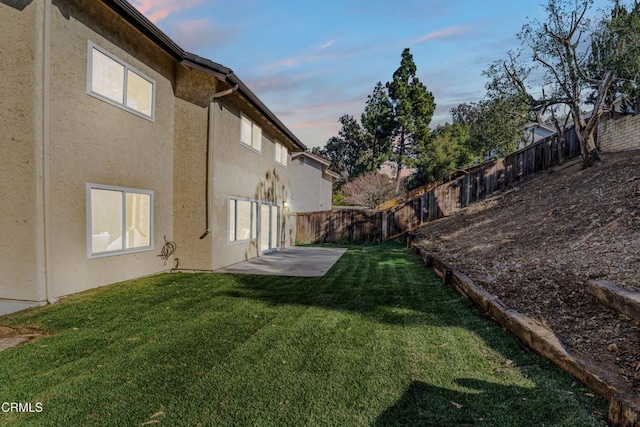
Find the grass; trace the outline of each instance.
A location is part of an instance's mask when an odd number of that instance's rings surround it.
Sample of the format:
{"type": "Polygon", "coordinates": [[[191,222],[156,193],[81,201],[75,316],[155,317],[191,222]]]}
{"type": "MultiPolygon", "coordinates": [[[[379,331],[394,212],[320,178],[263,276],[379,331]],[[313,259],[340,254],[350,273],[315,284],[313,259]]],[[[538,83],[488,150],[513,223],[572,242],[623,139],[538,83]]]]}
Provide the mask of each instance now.
{"type": "Polygon", "coordinates": [[[176,273],[135,280],[72,296],[57,304],[0,318],[0,324],[36,326],[56,334],[0,353],[0,402],[42,402],[42,413],[0,413],[0,425],[94,425],[117,426],[152,425],[190,426],[259,425],[353,425],[596,426],[605,425],[606,402],[594,397],[563,372],[523,348],[516,340],[474,310],[469,302],[441,284],[429,270],[423,269],[421,259],[395,244],[352,246],[324,278],[302,278],[176,273]]]}

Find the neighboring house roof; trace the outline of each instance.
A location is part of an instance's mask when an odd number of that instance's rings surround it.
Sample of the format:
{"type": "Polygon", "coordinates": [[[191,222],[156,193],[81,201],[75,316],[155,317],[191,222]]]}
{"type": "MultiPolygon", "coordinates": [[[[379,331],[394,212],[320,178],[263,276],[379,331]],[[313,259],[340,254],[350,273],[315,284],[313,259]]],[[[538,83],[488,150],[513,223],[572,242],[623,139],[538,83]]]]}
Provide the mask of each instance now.
{"type": "Polygon", "coordinates": [[[531,123],[525,126],[523,131],[525,139],[529,143],[533,142],[537,142],[538,140],[546,138],[548,136],[556,133],[556,129],[548,125],[540,123],[531,123]]]}
{"type": "Polygon", "coordinates": [[[328,175],[336,179],[340,178],[340,175],[333,171],[329,169],[331,163],[326,159],[322,157],[307,151],[292,153],[292,159],[295,159],[299,157],[303,157],[308,158],[321,164],[323,173],[328,175]]]}
{"type": "Polygon", "coordinates": [[[556,132],[555,128],[549,125],[535,122],[536,123],[530,123],[524,127],[526,131],[527,130],[532,128],[536,128],[554,133],[556,132]]]}
{"type": "Polygon", "coordinates": [[[247,86],[231,69],[215,62],[185,51],[173,41],[126,0],[101,0],[129,23],[175,59],[184,65],[213,75],[220,80],[224,81],[232,87],[238,86],[238,92],[279,130],[291,140],[297,148],[303,151],[307,148],[247,86]]]}

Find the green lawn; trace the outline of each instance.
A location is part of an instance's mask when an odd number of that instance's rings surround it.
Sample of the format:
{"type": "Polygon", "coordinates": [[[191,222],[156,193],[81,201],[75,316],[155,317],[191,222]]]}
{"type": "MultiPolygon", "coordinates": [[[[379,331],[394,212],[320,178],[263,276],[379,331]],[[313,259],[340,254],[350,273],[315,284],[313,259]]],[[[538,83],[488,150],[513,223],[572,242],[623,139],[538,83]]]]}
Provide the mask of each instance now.
{"type": "Polygon", "coordinates": [[[70,297],[55,305],[0,318],[0,324],[36,326],[56,334],[0,353],[0,402],[42,402],[42,413],[0,413],[0,425],[103,426],[165,425],[170,426],[334,425],[539,426],[605,426],[606,402],[592,396],[573,379],[522,347],[518,342],[473,309],[469,302],[444,286],[422,264],[422,260],[395,243],[352,247],[324,278],[298,278],[175,273],[131,281],[70,297]]]}

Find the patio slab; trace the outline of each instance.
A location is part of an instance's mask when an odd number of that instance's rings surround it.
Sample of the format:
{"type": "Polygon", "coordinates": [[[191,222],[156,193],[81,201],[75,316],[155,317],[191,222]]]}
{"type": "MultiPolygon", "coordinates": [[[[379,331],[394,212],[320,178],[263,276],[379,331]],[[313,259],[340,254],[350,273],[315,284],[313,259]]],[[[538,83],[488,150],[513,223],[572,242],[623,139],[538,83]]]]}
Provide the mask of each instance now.
{"type": "Polygon", "coordinates": [[[295,247],[293,247],[266,254],[260,257],[241,262],[215,271],[217,273],[247,274],[293,276],[298,277],[321,277],[325,275],[336,262],[337,262],[347,249],[343,248],[295,247]]]}

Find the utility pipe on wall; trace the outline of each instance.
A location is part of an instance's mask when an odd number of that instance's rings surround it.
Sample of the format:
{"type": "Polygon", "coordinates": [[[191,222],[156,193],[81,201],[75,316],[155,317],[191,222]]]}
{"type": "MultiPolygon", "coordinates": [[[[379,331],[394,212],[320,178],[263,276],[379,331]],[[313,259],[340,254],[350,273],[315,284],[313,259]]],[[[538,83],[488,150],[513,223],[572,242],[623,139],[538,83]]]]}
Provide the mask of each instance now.
{"type": "Polygon", "coordinates": [[[207,137],[207,151],[206,172],[205,197],[205,208],[206,228],[199,238],[202,240],[211,232],[211,224],[210,217],[212,209],[211,204],[211,197],[210,193],[212,188],[213,182],[213,135],[215,131],[215,111],[214,107],[217,99],[235,92],[240,85],[236,85],[228,89],[218,93],[214,93],[208,108],[207,137]]]}
{"type": "Polygon", "coordinates": [[[42,178],[44,245],[44,284],[47,303],[52,304],[57,301],[54,295],[53,284],[53,269],[51,260],[52,248],[51,212],[50,179],[50,100],[51,46],[51,32],[52,0],[44,0],[43,42],[42,53],[43,51],[42,72],[43,85],[42,104],[42,139],[43,163],[42,178]]]}

